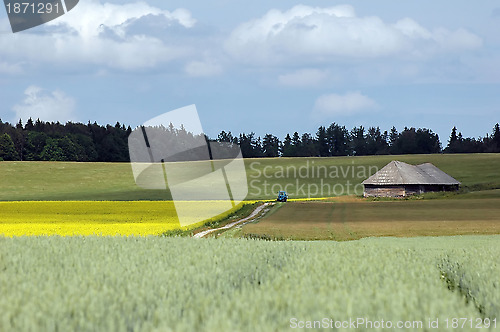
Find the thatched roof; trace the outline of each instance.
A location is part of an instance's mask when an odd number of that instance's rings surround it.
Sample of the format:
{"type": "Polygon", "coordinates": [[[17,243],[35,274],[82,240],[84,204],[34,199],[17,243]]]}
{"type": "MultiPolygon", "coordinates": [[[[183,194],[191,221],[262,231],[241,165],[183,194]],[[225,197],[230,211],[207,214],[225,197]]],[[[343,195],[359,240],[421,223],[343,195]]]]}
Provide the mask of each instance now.
{"type": "Polygon", "coordinates": [[[376,185],[400,185],[404,184],[423,185],[457,185],[461,183],[442,171],[431,163],[426,163],[419,165],[412,165],[398,161],[392,161],[376,173],[361,183],[363,184],[376,185]]]}

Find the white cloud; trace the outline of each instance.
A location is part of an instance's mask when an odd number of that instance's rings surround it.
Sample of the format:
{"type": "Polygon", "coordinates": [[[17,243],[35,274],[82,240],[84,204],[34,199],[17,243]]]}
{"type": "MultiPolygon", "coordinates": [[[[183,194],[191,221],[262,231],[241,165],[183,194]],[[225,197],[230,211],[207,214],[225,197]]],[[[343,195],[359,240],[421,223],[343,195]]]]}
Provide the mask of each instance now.
{"type": "Polygon", "coordinates": [[[154,7],[142,2],[119,5],[107,3],[102,3],[98,0],[81,1],[72,11],[38,28],[37,33],[29,30],[18,34],[0,34],[0,57],[14,62],[23,61],[28,65],[41,67],[50,66],[62,68],[69,67],[73,70],[85,70],[86,65],[132,70],[147,68],[152,68],[162,63],[185,56],[191,46],[176,42],[169,43],[167,29],[187,30],[192,28],[196,22],[188,11],[184,9],[178,9],[171,12],[154,7]]]}
{"type": "Polygon", "coordinates": [[[300,87],[314,86],[319,84],[323,82],[328,76],[328,75],[325,71],[317,69],[302,69],[286,74],[280,75],[278,78],[279,83],[283,85],[289,86],[300,87]]]}
{"type": "Polygon", "coordinates": [[[322,116],[341,115],[350,115],[378,107],[375,101],[359,92],[349,92],[344,95],[334,94],[328,94],[320,96],[316,101],[314,108],[315,114],[322,116]]]}
{"type": "Polygon", "coordinates": [[[108,27],[122,37],[125,37],[128,33],[127,28],[133,23],[139,19],[149,15],[163,17],[171,25],[176,23],[186,28],[190,28],[194,26],[197,21],[191,17],[190,12],[185,9],[178,9],[171,12],[151,6],[144,2],[131,3],[120,5],[108,3],[102,3],[98,0],[87,0],[79,3],[75,9],[55,20],[48,22],[47,25],[68,27],[74,30],[84,39],[98,36],[101,32],[103,27],[108,27]]]}
{"type": "Polygon", "coordinates": [[[31,117],[34,121],[38,118],[43,121],[58,121],[62,123],[69,121],[75,121],[75,117],[74,113],[76,104],[74,99],[68,96],[60,90],[50,91],[45,90],[37,86],[30,86],[24,91],[25,96],[24,100],[12,107],[16,115],[15,122],[21,119],[25,122],[31,117]]]}
{"type": "Polygon", "coordinates": [[[272,63],[301,62],[328,62],[336,57],[353,58],[372,58],[393,56],[408,57],[427,57],[440,52],[451,52],[477,48],[482,45],[482,40],[477,36],[463,29],[452,31],[442,28],[432,30],[426,29],[410,18],[405,18],[393,24],[385,22],[377,16],[358,17],[352,6],[340,6],[323,8],[298,5],[287,11],[271,10],[262,17],[243,23],[232,32],[225,45],[228,52],[236,58],[244,62],[272,63]]]}
{"type": "Polygon", "coordinates": [[[218,75],[222,73],[222,67],[218,64],[214,62],[208,61],[192,61],[185,66],[185,71],[189,76],[196,77],[206,77],[218,75]]]}

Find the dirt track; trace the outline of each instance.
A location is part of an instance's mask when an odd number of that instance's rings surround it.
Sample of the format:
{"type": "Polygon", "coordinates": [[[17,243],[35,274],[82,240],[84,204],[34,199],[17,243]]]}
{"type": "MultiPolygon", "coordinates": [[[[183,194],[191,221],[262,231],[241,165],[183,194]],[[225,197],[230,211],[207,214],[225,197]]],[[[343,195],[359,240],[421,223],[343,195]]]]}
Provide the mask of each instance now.
{"type": "Polygon", "coordinates": [[[256,208],[249,216],[230,223],[224,226],[218,228],[206,230],[195,234],[192,236],[195,238],[201,238],[206,236],[211,233],[216,232],[214,231],[226,230],[243,223],[252,221],[254,219],[261,213],[263,209],[273,203],[264,203],[256,208]]]}

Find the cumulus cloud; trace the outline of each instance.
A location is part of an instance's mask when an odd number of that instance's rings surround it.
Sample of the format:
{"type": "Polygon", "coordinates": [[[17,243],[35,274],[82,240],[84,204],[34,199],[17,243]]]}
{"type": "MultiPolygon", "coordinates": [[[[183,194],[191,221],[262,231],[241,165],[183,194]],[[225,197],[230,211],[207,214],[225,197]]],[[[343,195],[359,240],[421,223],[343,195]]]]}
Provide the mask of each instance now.
{"type": "Polygon", "coordinates": [[[74,99],[68,96],[63,92],[59,90],[49,91],[43,89],[37,86],[30,86],[24,91],[25,97],[20,103],[13,106],[13,110],[16,114],[15,122],[21,119],[25,122],[31,117],[33,119],[39,119],[43,121],[58,121],[62,123],[75,120],[75,107],[76,103],[74,99]]]}
{"type": "Polygon", "coordinates": [[[289,73],[281,75],[278,78],[279,83],[283,85],[297,87],[301,87],[314,86],[319,84],[323,82],[328,76],[327,71],[316,69],[302,69],[289,73]]]}
{"type": "Polygon", "coordinates": [[[179,24],[186,28],[190,28],[194,26],[197,21],[191,17],[190,12],[185,9],[178,9],[171,12],[151,6],[144,2],[121,4],[102,3],[98,0],[88,0],[79,3],[77,10],[72,11],[58,19],[48,22],[47,25],[52,26],[64,26],[71,29],[84,39],[95,37],[99,35],[103,27],[108,27],[122,37],[126,37],[129,33],[128,28],[135,22],[145,17],[159,17],[164,19],[164,23],[168,25],[179,24]]]}
{"type": "Polygon", "coordinates": [[[59,67],[69,66],[75,71],[86,65],[132,70],[154,67],[159,64],[184,56],[188,51],[188,47],[177,42],[169,44],[168,33],[169,29],[178,30],[189,30],[197,23],[191,16],[190,12],[184,9],[178,9],[171,12],[154,7],[142,2],[126,4],[118,4],[102,3],[98,0],[81,1],[75,9],[60,17],[34,30],[16,34],[0,34],[0,57],[17,61],[22,60],[27,64],[43,66],[51,65],[59,67]]]}
{"type": "Polygon", "coordinates": [[[480,38],[464,29],[450,30],[443,28],[430,30],[422,26],[410,18],[404,18],[394,23],[388,23],[375,16],[361,17],[357,16],[353,7],[347,5],[323,8],[298,5],[286,11],[272,10],[261,17],[241,24],[231,34],[225,44],[227,51],[241,61],[272,63],[298,60],[311,62],[316,61],[328,61],[333,57],[360,58],[373,58],[393,56],[412,57],[427,57],[440,52],[461,51],[480,47],[483,42],[480,38]]]}
{"type": "Polygon", "coordinates": [[[196,77],[206,77],[218,75],[222,73],[222,67],[218,64],[214,62],[210,61],[193,61],[188,63],[185,67],[185,71],[189,76],[196,77]]]}
{"type": "Polygon", "coordinates": [[[316,100],[314,108],[315,113],[320,116],[343,115],[350,115],[376,108],[377,104],[375,101],[359,92],[349,92],[344,95],[336,94],[326,94],[321,96],[316,100]]]}

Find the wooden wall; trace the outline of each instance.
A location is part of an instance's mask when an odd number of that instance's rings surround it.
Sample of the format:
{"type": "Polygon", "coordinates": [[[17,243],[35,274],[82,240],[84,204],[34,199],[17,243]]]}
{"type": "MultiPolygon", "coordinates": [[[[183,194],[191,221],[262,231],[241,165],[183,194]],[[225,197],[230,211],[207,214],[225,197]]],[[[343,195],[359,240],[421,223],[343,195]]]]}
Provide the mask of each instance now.
{"type": "Polygon", "coordinates": [[[386,186],[382,187],[372,186],[365,185],[364,194],[365,197],[404,197],[405,195],[405,187],[403,186],[386,186]]]}
{"type": "Polygon", "coordinates": [[[420,194],[427,192],[446,191],[454,191],[459,189],[458,185],[390,185],[384,186],[368,185],[364,185],[364,197],[404,197],[409,195],[420,194]]]}

